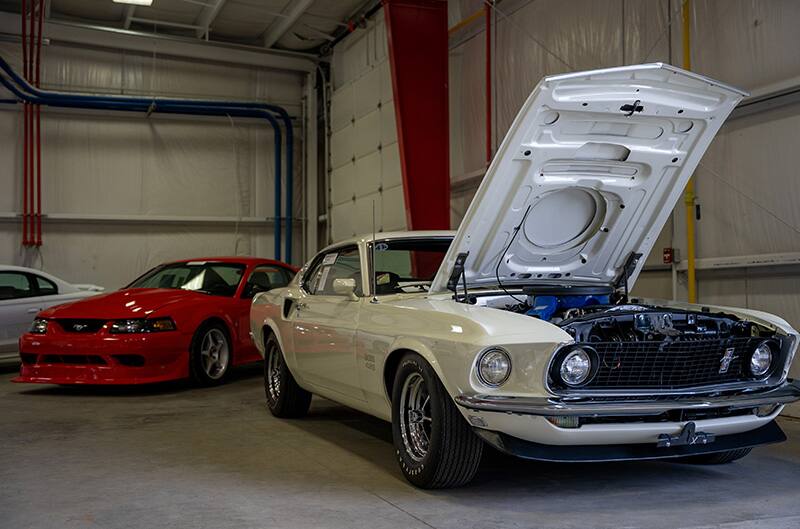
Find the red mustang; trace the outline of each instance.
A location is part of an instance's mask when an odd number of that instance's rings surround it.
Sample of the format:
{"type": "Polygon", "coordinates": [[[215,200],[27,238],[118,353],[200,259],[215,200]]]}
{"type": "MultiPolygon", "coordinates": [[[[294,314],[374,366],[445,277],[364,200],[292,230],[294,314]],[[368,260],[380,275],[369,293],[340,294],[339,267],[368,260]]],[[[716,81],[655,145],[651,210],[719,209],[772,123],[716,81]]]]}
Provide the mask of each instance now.
{"type": "Polygon", "coordinates": [[[14,382],[70,384],[140,384],[191,377],[199,383],[209,385],[221,382],[232,366],[261,360],[249,334],[249,311],[251,299],[256,293],[287,285],[297,271],[294,267],[277,261],[253,258],[223,257],[197,259],[163,264],[149,271],[121,290],[50,308],[40,313],[29,331],[20,338],[21,373],[14,382]]]}

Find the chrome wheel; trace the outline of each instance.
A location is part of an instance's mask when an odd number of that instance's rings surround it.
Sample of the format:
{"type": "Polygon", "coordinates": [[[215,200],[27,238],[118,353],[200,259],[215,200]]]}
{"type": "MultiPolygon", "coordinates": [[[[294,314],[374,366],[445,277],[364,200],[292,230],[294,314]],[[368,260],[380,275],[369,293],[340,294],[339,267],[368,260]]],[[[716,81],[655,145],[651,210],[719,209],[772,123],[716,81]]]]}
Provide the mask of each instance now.
{"type": "Polygon", "coordinates": [[[266,361],[266,366],[265,381],[270,399],[277,401],[280,396],[280,388],[282,377],[281,373],[282,365],[282,358],[280,352],[277,347],[273,345],[268,351],[266,361]]]}
{"type": "Polygon", "coordinates": [[[401,435],[407,455],[416,461],[421,461],[428,453],[430,442],[432,421],[430,411],[430,396],[423,376],[418,373],[412,373],[405,379],[400,393],[399,414],[399,423],[401,435]]]}
{"type": "Polygon", "coordinates": [[[201,364],[206,375],[213,380],[218,380],[226,373],[229,361],[229,348],[228,341],[224,333],[220,329],[212,328],[205,333],[201,342],[200,351],[201,364]]]}

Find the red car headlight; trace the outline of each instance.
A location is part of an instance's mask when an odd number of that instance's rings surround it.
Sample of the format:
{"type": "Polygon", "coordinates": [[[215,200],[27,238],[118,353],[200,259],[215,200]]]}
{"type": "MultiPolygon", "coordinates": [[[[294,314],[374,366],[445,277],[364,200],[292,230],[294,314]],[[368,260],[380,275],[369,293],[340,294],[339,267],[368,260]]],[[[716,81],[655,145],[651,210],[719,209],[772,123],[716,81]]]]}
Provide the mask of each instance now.
{"type": "Polygon", "coordinates": [[[36,318],[32,323],[31,328],[30,326],[29,332],[33,334],[46,334],[48,327],[48,321],[44,319],[40,318],[36,318]]]}
{"type": "Polygon", "coordinates": [[[116,320],[111,323],[109,330],[112,334],[120,334],[143,333],[171,331],[177,330],[174,321],[170,318],[156,318],[154,319],[132,319],[116,320]]]}

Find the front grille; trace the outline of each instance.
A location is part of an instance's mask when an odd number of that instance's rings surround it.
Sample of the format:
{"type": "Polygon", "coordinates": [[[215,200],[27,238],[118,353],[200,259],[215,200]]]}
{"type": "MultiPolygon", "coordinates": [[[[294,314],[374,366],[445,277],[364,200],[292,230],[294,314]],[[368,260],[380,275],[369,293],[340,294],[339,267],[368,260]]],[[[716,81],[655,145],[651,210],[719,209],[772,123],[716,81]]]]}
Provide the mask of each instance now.
{"type": "Polygon", "coordinates": [[[599,368],[593,379],[582,388],[590,389],[683,389],[698,386],[721,384],[748,380],[749,355],[760,339],[748,337],[736,338],[639,342],[602,342],[586,344],[597,352],[599,368]],[[722,369],[723,359],[732,348],[732,355],[727,370],[722,369]]]}
{"type": "Polygon", "coordinates": [[[65,332],[76,333],[95,333],[99,331],[106,322],[106,320],[94,319],[57,319],[56,321],[65,332]]]}
{"type": "Polygon", "coordinates": [[[68,355],[46,354],[39,357],[38,363],[43,364],[83,365],[106,365],[105,361],[101,356],[95,355],[68,355]]]}

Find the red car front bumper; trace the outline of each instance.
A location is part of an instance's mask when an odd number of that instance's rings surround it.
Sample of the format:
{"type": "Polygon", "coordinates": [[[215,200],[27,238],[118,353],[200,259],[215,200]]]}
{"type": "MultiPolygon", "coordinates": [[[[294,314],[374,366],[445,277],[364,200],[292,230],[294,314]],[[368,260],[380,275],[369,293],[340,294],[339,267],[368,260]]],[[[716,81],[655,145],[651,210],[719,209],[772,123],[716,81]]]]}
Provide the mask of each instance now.
{"type": "Polygon", "coordinates": [[[64,384],[117,384],[122,385],[152,383],[189,377],[189,356],[190,338],[179,332],[168,332],[124,335],[110,334],[104,329],[96,333],[69,333],[56,329],[49,329],[45,335],[27,333],[21,337],[19,343],[22,362],[19,376],[12,382],[64,384]]]}

